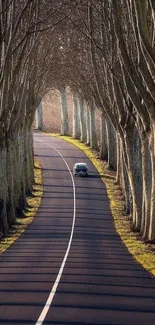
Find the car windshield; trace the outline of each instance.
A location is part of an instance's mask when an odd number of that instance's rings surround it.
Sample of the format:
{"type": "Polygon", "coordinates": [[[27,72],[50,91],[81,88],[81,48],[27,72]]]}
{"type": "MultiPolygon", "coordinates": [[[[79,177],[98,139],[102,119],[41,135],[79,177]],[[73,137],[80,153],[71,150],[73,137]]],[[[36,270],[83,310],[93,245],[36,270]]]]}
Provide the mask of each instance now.
{"type": "Polygon", "coordinates": [[[86,171],[87,169],[85,165],[77,165],[76,168],[76,170],[82,170],[86,171]]]}

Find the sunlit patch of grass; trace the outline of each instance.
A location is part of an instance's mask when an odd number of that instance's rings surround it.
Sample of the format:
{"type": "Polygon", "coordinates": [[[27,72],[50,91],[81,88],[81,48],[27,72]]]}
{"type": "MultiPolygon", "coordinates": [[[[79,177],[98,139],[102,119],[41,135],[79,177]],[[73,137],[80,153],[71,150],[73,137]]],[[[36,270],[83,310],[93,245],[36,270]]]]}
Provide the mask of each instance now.
{"type": "Polygon", "coordinates": [[[125,245],[130,253],[134,256],[135,260],[139,263],[148,271],[153,275],[155,275],[155,245],[141,241],[137,233],[132,232],[131,230],[129,217],[125,216],[124,209],[124,199],[121,191],[119,187],[115,182],[116,177],[116,173],[107,169],[107,165],[105,161],[100,160],[98,154],[93,150],[86,145],[79,141],[67,136],[62,136],[59,134],[50,134],[53,136],[59,137],[64,140],[76,146],[83,151],[87,155],[94,165],[98,171],[106,187],[108,197],[110,201],[110,205],[115,227],[117,232],[120,236],[125,245]]]}
{"type": "Polygon", "coordinates": [[[28,208],[23,211],[23,215],[21,218],[17,218],[16,224],[12,226],[11,230],[10,230],[8,235],[0,241],[0,253],[2,253],[12,245],[26,229],[31,223],[33,220],[40,204],[41,198],[43,193],[42,178],[42,172],[41,165],[39,161],[35,160],[34,165],[34,178],[35,182],[33,186],[33,192],[31,197],[27,197],[28,208]]]}

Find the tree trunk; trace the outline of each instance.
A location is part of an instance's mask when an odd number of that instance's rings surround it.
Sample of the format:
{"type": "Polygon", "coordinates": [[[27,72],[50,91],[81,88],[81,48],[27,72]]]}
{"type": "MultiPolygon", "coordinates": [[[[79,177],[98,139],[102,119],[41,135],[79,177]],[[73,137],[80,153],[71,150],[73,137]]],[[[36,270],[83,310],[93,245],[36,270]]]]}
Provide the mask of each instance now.
{"type": "Polygon", "coordinates": [[[107,142],[107,137],[106,122],[103,114],[101,111],[100,124],[101,122],[100,133],[100,157],[102,160],[106,160],[107,162],[108,157],[107,142]]]}
{"type": "Polygon", "coordinates": [[[66,91],[66,87],[64,86],[65,87],[61,87],[60,91],[61,105],[61,134],[64,135],[68,135],[69,133],[68,116],[67,104],[66,91]]]}
{"type": "Polygon", "coordinates": [[[15,153],[16,155],[15,147],[16,143],[15,142],[15,138],[12,139],[14,140],[7,139],[6,143],[7,153],[7,174],[8,192],[8,196],[6,208],[7,214],[8,223],[9,227],[16,223],[16,209],[15,190],[16,192],[15,185],[15,179],[17,172],[18,174],[18,170],[19,169],[15,170],[15,153]]]}
{"type": "Polygon", "coordinates": [[[79,107],[80,123],[80,132],[81,136],[80,138],[84,143],[86,140],[86,122],[85,107],[84,99],[80,96],[79,97],[79,107]]]}
{"type": "Polygon", "coordinates": [[[129,182],[128,174],[125,162],[124,163],[124,159],[123,152],[121,152],[121,163],[122,161],[121,168],[121,188],[122,188],[125,199],[125,212],[128,216],[129,215],[131,214],[133,210],[132,197],[131,190],[129,182]]]}
{"type": "Polygon", "coordinates": [[[20,163],[18,167],[19,168],[20,182],[20,195],[18,200],[17,211],[17,212],[21,213],[21,212],[27,204],[26,194],[27,190],[27,181],[26,176],[27,178],[26,165],[25,148],[25,141],[24,128],[21,128],[18,133],[18,144],[19,148],[18,153],[19,157],[18,160],[20,163]]]}
{"type": "Polygon", "coordinates": [[[40,103],[36,110],[36,128],[40,130],[43,130],[43,113],[42,106],[42,102],[40,102],[40,103]]]}
{"type": "Polygon", "coordinates": [[[87,103],[86,108],[86,127],[87,135],[86,144],[89,145],[90,145],[90,129],[89,114],[89,107],[87,103]]]}
{"type": "Polygon", "coordinates": [[[113,127],[109,119],[106,120],[107,139],[108,157],[108,168],[116,170],[117,168],[117,151],[116,136],[116,132],[113,127]]]}
{"type": "Polygon", "coordinates": [[[73,96],[73,138],[76,139],[80,139],[80,119],[79,112],[78,101],[78,97],[76,93],[74,91],[73,96]]]}
{"type": "Polygon", "coordinates": [[[149,236],[149,240],[153,241],[154,239],[155,241],[155,121],[152,126],[151,132],[149,140],[150,147],[149,145],[150,150],[151,160],[152,180],[151,193],[151,204],[150,219],[149,236]]]}
{"type": "Polygon", "coordinates": [[[89,113],[90,130],[90,145],[93,149],[98,150],[97,136],[96,131],[96,124],[95,111],[96,109],[93,101],[90,106],[89,113]]]}
{"type": "Polygon", "coordinates": [[[29,121],[25,123],[25,127],[24,134],[25,134],[24,141],[24,147],[25,165],[25,179],[26,189],[26,193],[31,194],[32,192],[32,187],[34,179],[34,168],[33,149],[33,138],[32,132],[31,121],[29,121]]]}
{"type": "MultiPolygon", "coordinates": [[[[127,158],[127,169],[130,185],[132,195],[133,209],[133,213],[132,217],[133,223],[133,229],[136,231],[140,231],[141,225],[141,213],[142,193],[142,187],[141,174],[140,176],[141,171],[139,168],[139,157],[140,159],[139,152],[139,147],[138,149],[139,140],[136,139],[137,135],[137,131],[136,134],[134,131],[131,135],[131,130],[130,128],[129,133],[127,131],[125,137],[125,142],[127,158]]],[[[141,160],[140,163],[141,165],[141,160]]]]}
{"type": "Polygon", "coordinates": [[[142,165],[142,172],[143,186],[142,205],[142,215],[141,228],[140,232],[142,236],[144,239],[148,239],[149,234],[150,218],[150,212],[151,192],[151,188],[150,184],[152,183],[151,160],[149,148],[149,142],[147,136],[142,136],[141,139],[141,145],[142,165]]]}
{"type": "Polygon", "coordinates": [[[7,173],[7,150],[5,144],[3,144],[3,147],[0,147],[0,185],[1,183],[0,190],[0,228],[1,234],[5,235],[8,233],[9,227],[7,216],[7,211],[6,207],[8,199],[8,192],[7,173]]]}

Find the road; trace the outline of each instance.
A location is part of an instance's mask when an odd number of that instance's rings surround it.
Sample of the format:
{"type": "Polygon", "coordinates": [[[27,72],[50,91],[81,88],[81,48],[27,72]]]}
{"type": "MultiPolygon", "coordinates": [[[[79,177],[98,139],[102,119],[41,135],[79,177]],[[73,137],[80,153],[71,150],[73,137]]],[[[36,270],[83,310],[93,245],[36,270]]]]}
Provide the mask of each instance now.
{"type": "Polygon", "coordinates": [[[133,258],[128,252],[115,230],[105,187],[93,165],[81,150],[62,140],[39,133],[35,133],[34,138],[35,154],[37,154],[43,165],[43,174],[44,192],[40,207],[33,222],[26,231],[7,251],[0,256],[0,324],[7,325],[25,324],[30,325],[79,325],[89,324],[116,325],[155,325],[155,281],[133,258]],[[73,177],[71,172],[75,162],[87,162],[91,175],[87,178],[73,177]]]}

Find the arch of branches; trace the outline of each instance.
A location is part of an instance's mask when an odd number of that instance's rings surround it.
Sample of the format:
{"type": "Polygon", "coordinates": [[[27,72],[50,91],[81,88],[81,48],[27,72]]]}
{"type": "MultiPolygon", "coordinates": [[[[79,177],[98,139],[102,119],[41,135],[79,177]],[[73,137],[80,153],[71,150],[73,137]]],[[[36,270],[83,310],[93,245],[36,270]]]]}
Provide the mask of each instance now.
{"type": "MultiPolygon", "coordinates": [[[[0,88],[1,95],[0,100],[0,226],[1,234],[6,234],[10,226],[15,223],[17,213],[26,203],[26,194],[32,191],[33,175],[33,152],[32,127],[35,111],[46,91],[52,88],[59,89],[64,103],[65,89],[67,85],[72,89],[75,109],[74,114],[74,137],[81,137],[85,142],[91,134],[92,142],[95,138],[95,133],[85,134],[88,117],[92,120],[92,130],[95,116],[94,109],[101,110],[102,130],[100,144],[102,159],[106,154],[108,143],[105,139],[105,127],[108,131],[110,146],[115,154],[115,161],[109,151],[112,163],[117,170],[117,181],[122,188],[125,198],[127,212],[131,215],[132,226],[135,231],[139,232],[144,239],[155,240],[155,5],[153,0],[125,0],[121,1],[111,0],[57,0],[6,0],[0,2],[0,45],[1,65],[0,88]],[[80,118],[77,118],[77,110],[80,118]]],[[[68,133],[65,109],[62,113],[63,119],[63,133],[68,133]]]]}

